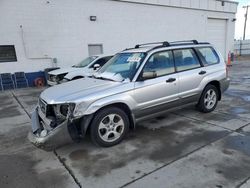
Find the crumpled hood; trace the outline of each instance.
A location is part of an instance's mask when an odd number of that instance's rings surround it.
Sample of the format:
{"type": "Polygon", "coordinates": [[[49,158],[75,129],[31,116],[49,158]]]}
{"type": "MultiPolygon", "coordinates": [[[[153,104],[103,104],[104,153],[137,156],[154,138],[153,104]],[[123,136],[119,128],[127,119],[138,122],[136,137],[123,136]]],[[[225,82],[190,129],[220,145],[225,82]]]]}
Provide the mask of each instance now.
{"type": "Polygon", "coordinates": [[[78,102],[78,100],[83,100],[83,98],[92,94],[95,94],[99,92],[103,92],[103,93],[108,89],[115,87],[122,84],[123,83],[104,80],[89,78],[82,78],[84,79],[79,79],[74,81],[68,82],[51,87],[45,90],[41,93],[40,97],[44,100],[49,104],[63,103],[68,102],[78,102]]]}
{"type": "Polygon", "coordinates": [[[48,74],[53,75],[58,75],[70,72],[79,70],[79,68],[69,67],[67,68],[62,68],[54,70],[49,72],[48,74]]]}

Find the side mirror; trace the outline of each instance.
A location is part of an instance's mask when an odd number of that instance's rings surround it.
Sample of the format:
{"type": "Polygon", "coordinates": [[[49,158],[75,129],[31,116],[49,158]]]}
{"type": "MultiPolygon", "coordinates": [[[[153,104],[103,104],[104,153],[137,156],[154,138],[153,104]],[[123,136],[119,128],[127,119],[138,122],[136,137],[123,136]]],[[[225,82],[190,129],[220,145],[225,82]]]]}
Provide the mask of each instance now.
{"type": "Polygon", "coordinates": [[[157,77],[157,73],[154,71],[146,71],[148,72],[143,72],[142,77],[141,75],[142,80],[145,80],[155,78],[157,77]]]}
{"type": "Polygon", "coordinates": [[[94,64],[93,69],[96,70],[97,70],[101,67],[100,64],[94,64]]]}

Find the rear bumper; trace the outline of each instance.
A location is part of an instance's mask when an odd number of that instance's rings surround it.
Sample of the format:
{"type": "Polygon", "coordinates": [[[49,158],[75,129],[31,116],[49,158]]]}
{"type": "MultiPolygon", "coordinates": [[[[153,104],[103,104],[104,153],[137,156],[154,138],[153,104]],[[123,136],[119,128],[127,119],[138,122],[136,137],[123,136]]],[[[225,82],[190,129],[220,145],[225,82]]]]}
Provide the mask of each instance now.
{"type": "Polygon", "coordinates": [[[29,141],[37,147],[47,151],[50,151],[55,149],[63,145],[73,142],[68,129],[70,125],[68,121],[66,120],[54,128],[51,128],[48,124],[48,120],[44,120],[44,117],[39,116],[38,108],[36,108],[32,114],[32,130],[33,131],[29,132],[28,137],[29,141]]]}
{"type": "Polygon", "coordinates": [[[229,88],[230,84],[230,78],[226,78],[220,81],[221,90],[222,94],[224,92],[229,88]]]}

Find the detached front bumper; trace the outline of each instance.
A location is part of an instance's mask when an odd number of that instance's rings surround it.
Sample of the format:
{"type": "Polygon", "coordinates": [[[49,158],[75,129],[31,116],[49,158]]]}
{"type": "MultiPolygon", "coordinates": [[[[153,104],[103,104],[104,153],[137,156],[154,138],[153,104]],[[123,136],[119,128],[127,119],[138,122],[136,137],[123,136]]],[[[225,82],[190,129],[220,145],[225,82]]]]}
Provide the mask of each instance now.
{"type": "Polygon", "coordinates": [[[69,132],[69,126],[72,126],[71,125],[68,120],[66,120],[60,124],[55,127],[55,128],[51,127],[51,124],[50,120],[45,117],[42,113],[39,108],[36,108],[32,114],[32,132],[29,132],[28,137],[31,143],[35,145],[35,146],[44,150],[49,151],[53,150],[63,145],[73,142],[72,138],[69,132]]]}

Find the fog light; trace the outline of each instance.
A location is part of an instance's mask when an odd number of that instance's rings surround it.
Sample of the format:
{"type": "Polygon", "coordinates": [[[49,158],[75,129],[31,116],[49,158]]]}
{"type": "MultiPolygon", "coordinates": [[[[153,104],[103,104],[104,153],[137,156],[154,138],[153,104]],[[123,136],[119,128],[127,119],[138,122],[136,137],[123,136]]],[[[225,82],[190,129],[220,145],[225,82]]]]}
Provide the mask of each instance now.
{"type": "Polygon", "coordinates": [[[46,137],[48,133],[48,131],[44,129],[44,130],[41,131],[40,136],[42,137],[46,137]]]}

